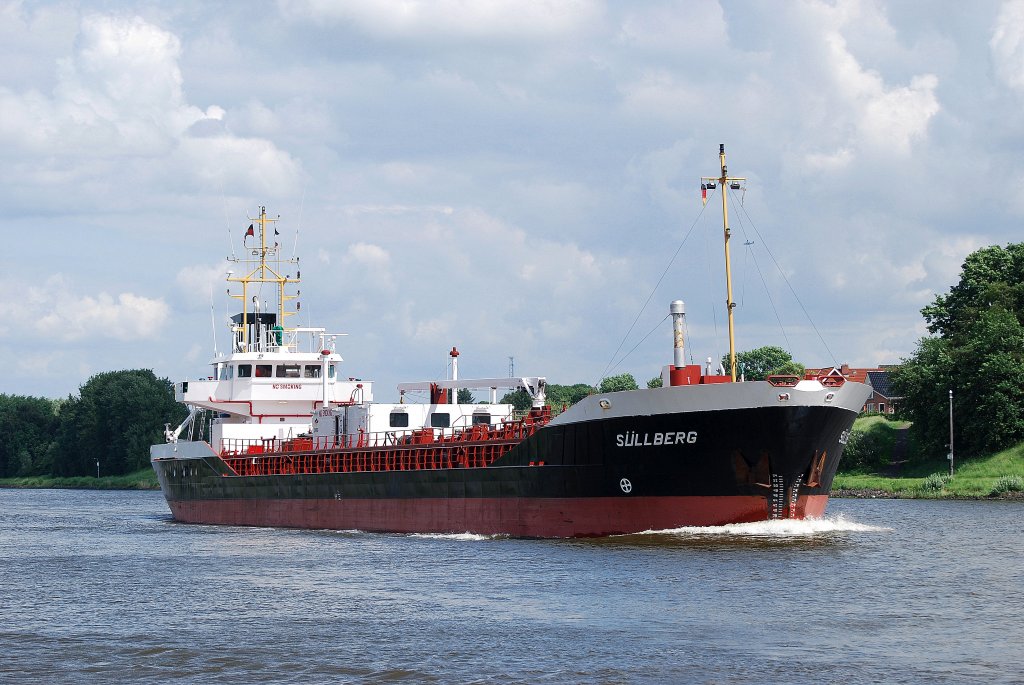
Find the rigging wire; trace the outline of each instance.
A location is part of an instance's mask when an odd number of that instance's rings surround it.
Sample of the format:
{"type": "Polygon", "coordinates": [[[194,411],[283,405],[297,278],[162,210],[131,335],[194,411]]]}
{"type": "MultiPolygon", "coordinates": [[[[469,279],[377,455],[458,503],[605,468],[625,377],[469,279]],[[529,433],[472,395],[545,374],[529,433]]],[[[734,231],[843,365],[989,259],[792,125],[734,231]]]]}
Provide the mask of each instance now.
{"type": "MultiPolygon", "coordinates": [[[[707,204],[705,203],[700,212],[694,220],[676,249],[655,285],[607,364],[596,386],[606,377],[616,357],[621,350],[626,341],[667,274],[682,248],[705,212],[707,204]]],[[[615,367],[622,363],[628,354],[615,363],[615,367]]]]}
{"type": "MultiPolygon", "coordinates": [[[[793,349],[778,311],[773,299],[765,278],[757,260],[756,255],[752,250],[748,249],[748,254],[752,257],[766,295],[780,328],[782,335],[786,342],[787,350],[793,349]]],[[[745,239],[747,239],[746,226],[741,215],[737,213],[736,218],[745,239]]],[[[747,240],[746,245],[752,245],[753,241],[747,240]]]]}
{"type": "Polygon", "coordinates": [[[614,371],[634,351],[663,324],[664,321],[668,319],[671,315],[669,314],[656,323],[654,327],[623,356],[608,372],[614,371]]]}
{"type": "MultiPolygon", "coordinates": [[[[754,243],[748,240],[744,229],[744,239],[745,237],[744,247],[746,248],[745,252],[743,270],[743,278],[741,286],[741,297],[740,306],[742,309],[745,305],[745,287],[748,270],[748,263],[751,251],[751,247],[754,243]]],[[[744,227],[741,221],[741,229],[744,227]]]]}
{"type": "Polygon", "coordinates": [[[816,326],[812,318],[776,259],[754,223],[747,213],[742,204],[739,206],[746,217],[751,227],[764,246],[766,251],[793,295],[818,338],[835,365],[837,364],[835,357],[824,338],[816,326]]]}
{"type": "MultiPolygon", "coordinates": [[[[717,320],[718,308],[711,296],[716,290],[711,266],[713,262],[710,252],[710,229],[706,228],[704,233],[705,247],[705,262],[707,269],[707,273],[708,283],[707,292],[709,299],[709,303],[708,307],[712,313],[714,334],[713,338],[716,351],[716,356],[719,356],[717,351],[722,349],[721,333],[719,329],[717,320]]],[[[712,198],[717,194],[717,190],[712,192],[712,198]]],[[[705,217],[705,225],[708,223],[705,217]]]]}

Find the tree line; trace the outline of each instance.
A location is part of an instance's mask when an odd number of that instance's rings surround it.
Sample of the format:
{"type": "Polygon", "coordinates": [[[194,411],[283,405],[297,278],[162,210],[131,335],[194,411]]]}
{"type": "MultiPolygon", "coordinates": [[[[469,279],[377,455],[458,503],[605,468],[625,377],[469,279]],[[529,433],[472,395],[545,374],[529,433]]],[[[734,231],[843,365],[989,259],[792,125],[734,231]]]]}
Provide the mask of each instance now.
{"type": "Polygon", "coordinates": [[[1024,243],[982,248],[969,255],[962,266],[959,282],[921,311],[931,333],[919,341],[915,352],[894,370],[891,383],[901,399],[897,406],[900,414],[912,422],[911,431],[924,453],[933,457],[948,454],[951,390],[956,458],[992,453],[1024,441],[1024,243]]]}
{"type": "Polygon", "coordinates": [[[98,373],[82,385],[78,395],[56,400],[0,393],[0,477],[45,476],[84,476],[96,474],[99,460],[101,475],[121,475],[149,467],[149,445],[163,441],[163,427],[166,421],[176,426],[186,417],[187,411],[184,406],[174,401],[172,384],[165,378],[157,378],[151,370],[126,370],[98,373]]]}
{"type": "MultiPolygon", "coordinates": [[[[960,457],[987,454],[1024,441],[1024,243],[982,248],[965,258],[959,282],[921,311],[931,334],[921,339],[914,353],[892,371],[892,383],[898,397],[897,416],[910,420],[914,441],[925,459],[945,454],[949,447],[949,393],[952,389],[956,452],[960,457]]],[[[162,441],[164,423],[179,424],[188,412],[174,400],[171,382],[144,369],[98,373],[81,386],[79,395],[55,400],[0,393],[0,477],[44,475],[70,476],[95,474],[97,459],[104,475],[121,475],[149,466],[149,446],[162,441]]],[[[804,369],[779,347],[764,347],[737,354],[738,369],[747,380],[760,380],[773,373],[802,373],[804,369]]],[[[594,393],[636,389],[639,385],[630,373],[604,378],[597,387],[583,383],[547,386],[547,403],[554,407],[569,406],[594,393]]],[[[522,409],[530,408],[530,397],[522,390],[506,394],[501,401],[522,409]]],[[[660,376],[649,379],[647,387],[661,387],[660,376]]]]}

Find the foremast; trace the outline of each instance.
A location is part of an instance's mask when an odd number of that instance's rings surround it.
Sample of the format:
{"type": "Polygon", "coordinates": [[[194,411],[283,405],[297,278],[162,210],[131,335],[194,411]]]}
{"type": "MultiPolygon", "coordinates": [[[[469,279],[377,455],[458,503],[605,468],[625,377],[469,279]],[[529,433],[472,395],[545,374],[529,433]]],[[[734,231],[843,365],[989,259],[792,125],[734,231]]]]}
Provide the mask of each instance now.
{"type": "Polygon", "coordinates": [[[727,301],[730,371],[732,383],[737,381],[737,371],[734,323],[734,309],[736,305],[733,299],[731,271],[730,245],[731,231],[728,221],[727,188],[739,190],[741,181],[747,180],[742,177],[728,177],[724,144],[720,144],[720,177],[702,177],[702,188],[713,188],[718,184],[721,189],[721,194],[723,221],[725,264],[727,287],[727,301]]]}
{"type": "MultiPolygon", "coordinates": [[[[229,270],[226,281],[241,284],[241,294],[234,293],[228,288],[228,296],[242,301],[241,319],[231,328],[236,342],[236,351],[262,351],[263,339],[250,340],[250,318],[257,319],[260,312],[260,296],[263,284],[272,284],[276,289],[276,323],[282,335],[293,330],[286,327],[286,318],[298,312],[287,310],[287,303],[297,298],[298,294],[288,294],[286,287],[300,282],[299,257],[281,259],[281,248],[277,240],[268,246],[268,227],[273,227],[275,238],[280,234],[275,225],[280,218],[268,218],[265,206],[261,206],[258,218],[248,217],[251,222],[243,239],[245,256],[240,258],[232,256],[227,259],[243,267],[243,275],[237,276],[229,270]],[[296,265],[296,274],[294,278],[282,272],[289,265],[296,265]],[[255,233],[258,229],[259,245],[249,246],[249,238],[257,239],[255,233]],[[251,286],[258,286],[258,291],[253,295],[251,286]]],[[[296,303],[296,311],[301,307],[300,303],[296,303]]]]}

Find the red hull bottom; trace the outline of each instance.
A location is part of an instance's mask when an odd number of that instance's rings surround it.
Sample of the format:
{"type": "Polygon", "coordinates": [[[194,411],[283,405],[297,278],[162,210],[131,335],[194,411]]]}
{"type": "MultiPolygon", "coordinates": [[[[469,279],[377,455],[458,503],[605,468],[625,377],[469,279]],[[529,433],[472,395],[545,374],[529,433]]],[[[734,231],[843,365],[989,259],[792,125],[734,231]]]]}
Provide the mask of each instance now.
{"type": "MultiPolygon", "coordinates": [[[[544,538],[601,536],[678,528],[685,526],[710,526],[768,520],[770,516],[765,498],[753,496],[721,496],[715,497],[547,498],[388,499],[338,500],[289,499],[285,500],[182,500],[168,502],[176,520],[191,523],[408,533],[468,533],[544,538]]],[[[815,518],[823,516],[828,500],[828,495],[805,495],[799,497],[795,512],[786,512],[787,518],[815,518]]]]}

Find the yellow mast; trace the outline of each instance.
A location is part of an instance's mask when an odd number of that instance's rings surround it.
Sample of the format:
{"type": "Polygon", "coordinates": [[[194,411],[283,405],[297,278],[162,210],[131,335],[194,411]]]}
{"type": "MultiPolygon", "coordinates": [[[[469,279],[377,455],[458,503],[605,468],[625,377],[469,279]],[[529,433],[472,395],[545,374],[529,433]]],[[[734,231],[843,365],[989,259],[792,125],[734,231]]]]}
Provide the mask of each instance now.
{"type": "Polygon", "coordinates": [[[720,184],[722,201],[725,260],[727,287],[727,301],[730,363],[731,373],[731,379],[734,383],[737,379],[734,322],[734,314],[735,302],[733,301],[731,271],[730,244],[731,231],[728,222],[727,188],[730,184],[737,190],[740,181],[746,181],[745,177],[728,177],[724,146],[720,143],[720,177],[702,177],[702,182],[709,182],[720,184]]]}
{"type": "MultiPolygon", "coordinates": [[[[249,217],[252,223],[246,235],[247,239],[255,226],[259,227],[259,248],[246,248],[249,258],[229,260],[246,265],[248,272],[235,278],[230,271],[226,281],[241,283],[242,291],[239,296],[228,291],[229,296],[242,300],[242,321],[240,327],[235,327],[234,331],[241,334],[244,350],[249,350],[249,314],[250,310],[249,291],[249,283],[274,283],[277,287],[277,324],[284,328],[286,317],[295,313],[286,310],[286,302],[298,296],[285,294],[286,285],[299,282],[299,272],[294,279],[287,275],[283,275],[268,262],[268,257],[277,257],[277,265],[281,264],[280,247],[275,240],[273,247],[267,247],[267,227],[277,222],[279,218],[267,218],[265,206],[261,206],[258,218],[249,217]]],[[[282,260],[286,263],[298,264],[298,258],[282,260]]]]}

